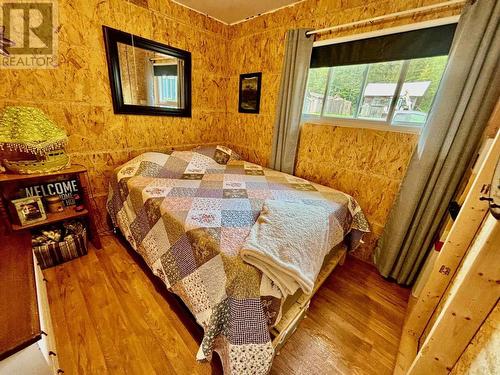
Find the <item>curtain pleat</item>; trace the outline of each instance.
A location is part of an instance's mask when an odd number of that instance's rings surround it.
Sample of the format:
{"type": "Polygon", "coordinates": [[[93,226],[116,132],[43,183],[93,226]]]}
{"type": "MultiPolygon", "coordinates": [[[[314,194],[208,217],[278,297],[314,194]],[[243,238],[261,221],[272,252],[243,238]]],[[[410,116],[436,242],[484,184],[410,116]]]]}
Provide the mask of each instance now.
{"type": "Polygon", "coordinates": [[[385,228],[374,254],[374,261],[382,275],[396,279],[398,283],[409,285],[413,283],[430,248],[436,233],[459,183],[469,164],[486,125],[500,94],[500,78],[498,64],[500,49],[499,29],[500,9],[500,2],[493,0],[468,1],[461,16],[454,39],[446,69],[427,123],[420,137],[418,146],[413,156],[385,228]]]}
{"type": "Polygon", "coordinates": [[[270,167],[277,170],[288,173],[293,174],[300,130],[300,121],[306,86],[313,44],[313,38],[306,35],[306,33],[309,29],[288,30],[286,37],[285,57],[284,61],[277,107],[277,112],[273,136],[272,151],[269,163],[270,167]]]}

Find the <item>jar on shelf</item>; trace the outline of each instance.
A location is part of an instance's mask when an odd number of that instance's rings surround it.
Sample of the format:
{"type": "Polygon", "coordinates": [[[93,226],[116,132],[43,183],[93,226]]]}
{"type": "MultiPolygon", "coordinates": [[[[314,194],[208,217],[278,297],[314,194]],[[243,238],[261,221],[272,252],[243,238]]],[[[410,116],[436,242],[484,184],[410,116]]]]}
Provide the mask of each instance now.
{"type": "Polygon", "coordinates": [[[47,208],[50,213],[55,213],[64,211],[64,205],[60,196],[56,195],[54,195],[46,197],[47,208]]]}

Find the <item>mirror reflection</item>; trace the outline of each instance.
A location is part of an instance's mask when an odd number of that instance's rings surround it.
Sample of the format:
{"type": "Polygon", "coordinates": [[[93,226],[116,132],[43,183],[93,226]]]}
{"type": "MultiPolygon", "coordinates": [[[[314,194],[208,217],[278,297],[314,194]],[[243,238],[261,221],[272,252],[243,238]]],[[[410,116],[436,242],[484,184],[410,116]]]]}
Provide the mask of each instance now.
{"type": "Polygon", "coordinates": [[[149,50],[121,43],[117,43],[121,81],[121,86],[124,104],[183,109],[185,105],[183,84],[184,60],[178,58],[170,55],[149,50]]]}

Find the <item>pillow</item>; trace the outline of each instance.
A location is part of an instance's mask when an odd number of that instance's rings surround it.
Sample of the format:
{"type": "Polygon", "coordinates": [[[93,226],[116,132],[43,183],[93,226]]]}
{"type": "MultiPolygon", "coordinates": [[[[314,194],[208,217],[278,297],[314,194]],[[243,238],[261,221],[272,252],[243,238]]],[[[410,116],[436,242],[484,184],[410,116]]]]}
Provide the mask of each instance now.
{"type": "Polygon", "coordinates": [[[241,160],[241,157],[231,149],[221,145],[215,146],[200,146],[193,149],[193,151],[211,158],[219,164],[227,164],[231,160],[241,160]]]}

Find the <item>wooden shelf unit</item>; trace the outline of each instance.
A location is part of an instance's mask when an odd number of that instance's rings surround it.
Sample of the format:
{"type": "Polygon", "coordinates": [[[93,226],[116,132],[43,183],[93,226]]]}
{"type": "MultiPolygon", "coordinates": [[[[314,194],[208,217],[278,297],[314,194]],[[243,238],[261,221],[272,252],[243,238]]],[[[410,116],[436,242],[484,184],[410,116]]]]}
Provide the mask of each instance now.
{"type": "Polygon", "coordinates": [[[0,175],[0,221],[8,232],[16,232],[23,231],[75,218],[84,218],[87,223],[88,230],[92,244],[98,249],[102,248],[94,214],[94,210],[89,195],[89,189],[86,176],[87,171],[85,167],[81,165],[73,165],[68,168],[54,172],[42,174],[32,174],[22,175],[5,173],[0,175]],[[62,176],[75,176],[81,189],[80,194],[83,200],[85,208],[81,211],[75,211],[74,207],[66,207],[63,212],[53,213],[46,212],[47,219],[23,225],[17,224],[7,208],[8,203],[14,196],[21,186],[25,186],[32,182],[49,181],[62,176]]]}
{"type": "Polygon", "coordinates": [[[89,214],[89,210],[85,209],[81,211],[75,211],[73,208],[69,207],[64,210],[65,211],[55,213],[51,213],[47,212],[47,219],[37,222],[30,223],[23,226],[13,223],[11,226],[13,231],[25,230],[26,229],[31,229],[50,224],[56,223],[62,221],[73,219],[86,216],[89,214]]]}

